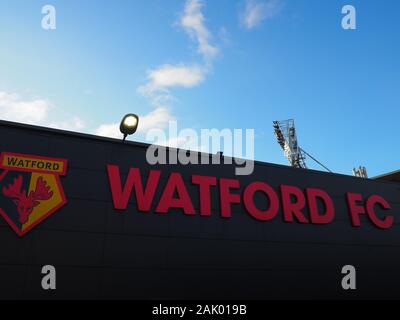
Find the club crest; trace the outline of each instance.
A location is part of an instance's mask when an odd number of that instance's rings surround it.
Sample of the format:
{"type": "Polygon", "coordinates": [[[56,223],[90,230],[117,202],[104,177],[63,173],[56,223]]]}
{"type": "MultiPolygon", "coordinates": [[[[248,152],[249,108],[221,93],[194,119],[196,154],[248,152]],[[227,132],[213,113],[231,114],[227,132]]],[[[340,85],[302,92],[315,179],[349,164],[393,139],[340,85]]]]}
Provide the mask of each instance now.
{"type": "Polygon", "coordinates": [[[61,185],[60,176],[66,175],[67,164],[67,160],[22,154],[2,152],[0,158],[0,201],[0,213],[7,222],[18,235],[22,236],[46,218],[55,212],[67,202],[61,185]]]}

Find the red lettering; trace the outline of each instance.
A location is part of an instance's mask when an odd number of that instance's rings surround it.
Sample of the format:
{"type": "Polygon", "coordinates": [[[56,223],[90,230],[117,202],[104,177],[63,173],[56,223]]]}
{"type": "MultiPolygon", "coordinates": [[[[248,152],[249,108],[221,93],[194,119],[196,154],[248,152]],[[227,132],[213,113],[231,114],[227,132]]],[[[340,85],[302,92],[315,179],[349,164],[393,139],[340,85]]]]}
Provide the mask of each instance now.
{"type": "Polygon", "coordinates": [[[351,221],[353,226],[358,227],[361,225],[359,216],[362,214],[365,214],[365,210],[363,206],[357,205],[357,202],[362,201],[362,196],[361,194],[353,193],[346,193],[347,202],[348,204],[351,221]]]}
{"type": "Polygon", "coordinates": [[[387,216],[383,219],[380,219],[377,217],[374,209],[375,205],[379,204],[382,208],[386,210],[391,208],[387,201],[383,198],[377,195],[373,195],[368,198],[368,199],[366,203],[366,207],[367,213],[372,222],[379,228],[383,229],[387,229],[391,227],[393,224],[394,220],[393,216],[387,216]]]}
{"type": "Polygon", "coordinates": [[[236,203],[240,203],[240,195],[238,194],[232,194],[230,193],[230,189],[238,189],[240,188],[240,184],[238,180],[232,179],[220,179],[219,183],[220,189],[220,201],[221,217],[226,218],[230,218],[231,216],[231,204],[236,203]]]}
{"type": "Polygon", "coordinates": [[[247,186],[244,192],[244,205],[248,213],[253,217],[258,220],[265,221],[271,220],[277,215],[279,208],[279,199],[275,191],[267,183],[261,182],[253,182],[247,186]],[[259,191],[265,193],[269,201],[269,207],[265,210],[261,210],[256,207],[254,203],[254,194],[259,191]]]}
{"type": "Polygon", "coordinates": [[[308,188],[306,189],[307,199],[311,221],[311,223],[316,224],[328,224],[332,222],[334,218],[335,213],[334,206],[333,202],[330,196],[324,191],[320,189],[308,188]],[[318,213],[317,198],[323,201],[325,208],[325,213],[318,213]]]}
{"type": "Polygon", "coordinates": [[[167,213],[170,208],[179,208],[183,209],[184,213],[188,215],[195,215],[195,211],[192,203],[183,180],[180,174],[173,172],[170,176],[168,180],[163,193],[157,207],[155,211],[158,213],[167,213]],[[178,198],[174,198],[175,191],[177,192],[178,198]]]}
{"type": "Polygon", "coordinates": [[[293,222],[295,216],[300,223],[308,223],[307,218],[303,214],[301,210],[305,207],[306,201],[305,197],[301,189],[297,188],[297,187],[285,185],[281,185],[281,189],[283,208],[284,220],[287,222],[293,222]],[[291,196],[295,196],[296,200],[295,202],[292,202],[291,196]]]}
{"type": "MultiPolygon", "coordinates": [[[[313,188],[308,188],[304,191],[298,187],[287,185],[280,185],[283,218],[285,222],[292,222],[322,224],[328,224],[332,222],[335,216],[334,202],[327,192],[321,189],[313,188]],[[305,207],[309,209],[309,216],[304,214],[305,207]]],[[[145,186],[138,168],[130,168],[124,183],[120,173],[120,168],[116,165],[107,165],[107,170],[114,208],[118,210],[126,210],[133,190],[135,194],[138,211],[147,212],[151,210],[154,197],[159,183],[161,172],[157,170],[150,170],[145,186]]],[[[199,198],[199,214],[206,217],[210,217],[212,213],[212,205],[211,188],[219,185],[220,207],[220,216],[229,219],[232,215],[232,205],[241,203],[241,194],[232,191],[240,189],[240,181],[236,179],[226,179],[209,176],[191,175],[192,184],[198,186],[199,198]]],[[[279,192],[275,191],[270,185],[265,182],[255,181],[246,186],[243,191],[243,205],[249,215],[260,221],[269,221],[275,218],[279,211],[279,192]],[[265,204],[261,209],[255,205],[255,196],[256,192],[261,192],[266,199],[265,204]]],[[[361,215],[366,215],[375,226],[382,229],[389,229],[394,224],[394,217],[389,214],[379,214],[379,210],[387,210],[391,209],[390,205],[383,197],[376,195],[371,196],[363,202],[362,194],[348,192],[346,198],[352,225],[356,227],[361,227],[361,215]]],[[[174,172],[170,174],[162,193],[159,202],[154,211],[158,213],[167,213],[171,207],[181,209],[187,215],[196,215],[190,196],[180,173],[174,172]]]]}
{"type": "Polygon", "coordinates": [[[386,229],[390,228],[393,224],[394,220],[393,216],[386,216],[385,218],[381,219],[378,218],[375,212],[375,206],[379,204],[382,208],[386,210],[391,208],[388,202],[382,197],[377,195],[373,195],[368,198],[366,202],[365,207],[356,204],[356,202],[362,201],[362,194],[348,193],[346,194],[350,213],[351,219],[353,226],[359,227],[361,224],[360,220],[359,215],[367,213],[368,217],[375,226],[382,229],[386,229]]]}
{"type": "Polygon", "coordinates": [[[160,175],[160,171],[151,170],[148,179],[145,191],[143,187],[139,169],[135,168],[130,168],[123,190],[121,184],[121,179],[119,167],[115,165],[107,165],[108,176],[113,200],[114,208],[121,210],[126,210],[132,190],[134,187],[137,202],[138,210],[144,212],[150,211],[151,206],[158,183],[160,175]]]}
{"type": "Polygon", "coordinates": [[[210,187],[212,186],[216,186],[218,180],[214,177],[202,176],[197,175],[193,175],[192,178],[192,183],[196,185],[199,185],[200,205],[200,215],[203,216],[211,216],[211,202],[210,187]]]}

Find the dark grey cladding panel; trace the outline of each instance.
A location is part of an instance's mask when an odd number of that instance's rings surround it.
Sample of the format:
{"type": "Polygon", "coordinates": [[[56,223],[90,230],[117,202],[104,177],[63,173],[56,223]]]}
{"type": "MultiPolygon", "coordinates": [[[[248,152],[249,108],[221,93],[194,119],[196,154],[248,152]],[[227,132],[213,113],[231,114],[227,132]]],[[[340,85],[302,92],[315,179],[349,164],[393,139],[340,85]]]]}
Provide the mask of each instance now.
{"type": "Polygon", "coordinates": [[[122,234],[124,231],[124,225],[125,225],[124,221],[126,214],[124,211],[120,211],[114,210],[112,203],[111,202],[104,205],[107,209],[106,220],[106,226],[105,224],[106,229],[106,233],[122,234]]]}
{"type": "Polygon", "coordinates": [[[111,201],[111,195],[109,187],[108,178],[106,170],[100,171],[95,171],[83,169],[69,168],[67,177],[62,177],[61,180],[64,190],[70,199],[81,199],[104,202],[105,201],[111,201]]]}
{"type": "Polygon", "coordinates": [[[341,267],[349,264],[354,265],[365,271],[393,271],[398,270],[400,263],[395,254],[399,248],[391,247],[380,248],[376,246],[371,247],[351,245],[332,245],[313,243],[290,243],[253,241],[249,242],[235,240],[229,241],[222,241],[218,239],[186,239],[184,244],[181,238],[169,238],[168,243],[168,268],[214,269],[271,270],[277,269],[282,270],[291,270],[295,269],[302,270],[324,270],[334,266],[341,267]],[[317,257],[312,256],[317,252],[319,253],[317,257]]]}
{"type": "Polygon", "coordinates": [[[217,268],[211,269],[186,269],[182,268],[170,269],[153,269],[147,268],[113,269],[103,270],[102,297],[117,299],[201,299],[205,297],[212,299],[258,299],[262,300],[277,299],[328,299],[332,297],[342,299],[376,298],[383,299],[392,297],[400,293],[396,289],[400,284],[394,271],[386,274],[363,272],[358,272],[359,290],[353,291],[344,291],[339,284],[341,279],[340,267],[334,266],[323,270],[279,269],[262,269],[254,270],[232,269],[221,269],[217,268]],[[107,294],[111,291],[115,292],[112,297],[107,294]]]}
{"type": "Polygon", "coordinates": [[[111,230],[111,232],[123,233],[123,234],[146,235],[168,235],[170,216],[167,214],[158,214],[151,212],[138,212],[135,205],[128,205],[127,210],[125,211],[116,210],[112,209],[111,213],[108,217],[108,225],[114,225],[119,224],[122,218],[122,225],[117,229],[111,230]]]}
{"type": "Polygon", "coordinates": [[[105,239],[103,265],[110,268],[152,268],[165,267],[167,260],[167,240],[159,237],[140,236],[120,235],[108,234],[105,239]]]}
{"type": "MultiPolygon", "coordinates": [[[[68,173],[61,180],[68,203],[20,239],[1,217],[0,222],[0,242],[5,244],[0,252],[0,298],[80,298],[195,299],[204,298],[211,299],[366,298],[400,298],[400,184],[376,181],[268,164],[256,163],[254,173],[249,176],[234,176],[234,165],[162,165],[150,166],[146,160],[146,147],[142,145],[46,130],[0,124],[0,150],[68,159],[68,173]],[[295,185],[302,189],[309,187],[321,188],[329,193],[335,203],[336,217],[330,225],[315,225],[283,222],[281,207],[274,220],[262,222],[254,219],[245,211],[243,203],[232,205],[232,216],[229,220],[220,217],[218,188],[211,188],[212,217],[188,216],[179,209],[172,209],[166,214],[159,214],[154,211],[169,175],[173,171],[181,173],[196,211],[200,208],[198,187],[191,184],[191,176],[195,174],[240,180],[241,188],[233,193],[242,194],[245,186],[254,181],[266,181],[278,192],[281,184],[295,185]],[[107,163],[119,165],[123,183],[130,167],[139,167],[145,183],[150,169],[163,171],[151,211],[147,213],[138,212],[136,200],[132,195],[125,211],[114,210],[106,168],[107,163]],[[390,202],[396,223],[390,230],[381,230],[372,225],[366,216],[361,216],[361,228],[352,228],[345,197],[346,192],[362,193],[364,197],[374,194],[382,195],[390,202]],[[341,289],[341,266],[352,263],[357,269],[357,292],[347,292],[341,289]],[[41,267],[46,264],[55,265],[57,272],[57,291],[50,292],[41,289],[41,267]]],[[[261,210],[269,205],[266,197],[259,192],[253,200],[261,210]]],[[[377,215],[386,214],[377,207],[377,215]]]]}
{"type": "Polygon", "coordinates": [[[318,226],[312,225],[288,224],[280,226],[278,222],[268,224],[264,225],[264,233],[263,240],[267,241],[299,243],[319,243],[328,245],[333,244],[361,245],[370,246],[381,246],[390,245],[398,247],[400,243],[398,235],[398,228],[393,227],[387,230],[381,230],[369,225],[358,228],[352,227],[349,223],[343,222],[335,222],[329,225],[322,225],[318,226]]]}
{"type": "Polygon", "coordinates": [[[145,300],[167,298],[171,298],[171,281],[173,281],[168,272],[166,272],[164,268],[139,268],[118,268],[102,269],[102,280],[100,292],[101,298],[106,299],[136,299],[145,300]]]}
{"type": "Polygon", "coordinates": [[[25,282],[29,266],[27,265],[0,264],[0,281],[1,285],[0,290],[0,300],[9,300],[22,299],[23,297],[25,282]]]}
{"type": "Polygon", "coordinates": [[[104,170],[105,163],[110,162],[111,158],[112,145],[99,142],[82,139],[75,139],[71,140],[70,138],[61,136],[55,139],[49,139],[49,149],[54,157],[64,158],[69,159],[68,168],[87,169],[92,171],[95,170],[103,172],[104,170]]]}
{"type": "Polygon", "coordinates": [[[180,299],[201,299],[205,297],[209,299],[258,299],[262,300],[273,299],[289,299],[298,298],[301,292],[301,298],[320,298],[336,296],[340,296],[340,292],[336,285],[337,279],[334,269],[330,270],[325,270],[321,273],[316,270],[298,270],[292,269],[288,270],[266,269],[251,270],[249,269],[217,268],[209,269],[200,268],[196,269],[169,269],[164,273],[168,280],[168,289],[167,293],[159,298],[180,299]]]}
{"type": "Polygon", "coordinates": [[[302,224],[298,222],[284,222],[280,212],[273,221],[259,221],[251,217],[247,213],[240,211],[233,212],[231,219],[221,218],[218,213],[208,217],[186,215],[179,209],[171,209],[168,214],[148,213],[137,212],[135,205],[129,205],[127,211],[119,211],[111,209],[108,215],[109,232],[136,235],[157,235],[177,237],[191,237],[248,240],[253,240],[283,242],[303,242],[308,243],[312,242],[332,244],[338,243],[349,244],[385,245],[390,244],[400,246],[400,237],[398,237],[398,224],[387,230],[376,229],[365,215],[361,217],[362,226],[358,228],[352,227],[349,217],[335,220],[330,225],[322,225],[302,224]]]}
{"type": "Polygon", "coordinates": [[[56,290],[43,290],[41,286],[42,276],[42,265],[31,265],[27,271],[25,289],[22,298],[25,299],[45,299],[49,300],[70,299],[96,299],[100,298],[101,281],[102,269],[97,267],[66,267],[55,264],[56,272],[56,290]]]}
{"type": "Polygon", "coordinates": [[[213,215],[210,217],[202,217],[198,215],[193,216],[185,215],[182,211],[178,209],[174,209],[167,214],[170,216],[169,225],[169,235],[173,237],[188,237],[211,238],[223,238],[224,234],[223,235],[224,226],[227,220],[223,219],[218,215],[213,215]]]}
{"type": "Polygon", "coordinates": [[[77,266],[75,267],[89,266],[94,267],[102,264],[104,241],[105,235],[101,233],[73,232],[42,230],[33,230],[32,256],[32,263],[35,264],[42,265],[51,264],[63,266],[77,266]]]}
{"type": "Polygon", "coordinates": [[[49,149],[49,143],[50,139],[48,134],[36,131],[30,131],[22,130],[17,128],[9,127],[4,127],[0,125],[0,140],[1,152],[6,151],[11,152],[31,154],[48,155],[49,149]]]}
{"type": "Polygon", "coordinates": [[[10,264],[21,265],[30,263],[32,260],[32,238],[28,235],[22,239],[8,226],[0,226],[0,241],[1,245],[0,256],[0,264],[10,264]]]}
{"type": "Polygon", "coordinates": [[[91,200],[79,199],[68,199],[68,203],[55,213],[49,218],[45,220],[36,227],[35,230],[49,230],[91,232],[104,232],[106,227],[107,212],[107,208],[104,202],[100,202],[91,200]]]}

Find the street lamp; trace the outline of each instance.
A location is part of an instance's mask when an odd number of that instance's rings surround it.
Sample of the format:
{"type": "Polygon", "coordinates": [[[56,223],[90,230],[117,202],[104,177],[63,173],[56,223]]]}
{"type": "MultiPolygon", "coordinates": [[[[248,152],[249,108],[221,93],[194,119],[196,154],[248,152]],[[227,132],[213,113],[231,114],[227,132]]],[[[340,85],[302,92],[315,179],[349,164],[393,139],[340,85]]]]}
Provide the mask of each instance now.
{"type": "Polygon", "coordinates": [[[123,140],[124,142],[128,135],[130,135],[136,132],[138,125],[139,121],[139,117],[137,115],[133,114],[128,114],[123,117],[123,118],[120,125],[120,130],[123,135],[124,135],[123,140]]]}

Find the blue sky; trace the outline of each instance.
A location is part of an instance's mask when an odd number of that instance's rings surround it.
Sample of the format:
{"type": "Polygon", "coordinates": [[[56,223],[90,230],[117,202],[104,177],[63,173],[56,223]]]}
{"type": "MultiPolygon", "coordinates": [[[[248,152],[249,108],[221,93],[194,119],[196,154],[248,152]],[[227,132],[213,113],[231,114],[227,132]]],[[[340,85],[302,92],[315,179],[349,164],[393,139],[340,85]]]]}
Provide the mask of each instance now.
{"type": "MultiPolygon", "coordinates": [[[[91,133],[114,135],[116,125],[126,112],[135,112],[144,119],[141,133],[130,138],[142,140],[146,129],[165,126],[167,119],[177,119],[179,128],[244,128],[255,128],[255,160],[286,164],[284,156],[274,138],[272,120],[295,118],[300,145],[335,172],[350,174],[354,166],[365,165],[371,176],[399,169],[398,132],[400,77],[400,18],[400,2],[396,0],[330,1],[310,0],[210,0],[83,1],[71,0],[67,1],[1,0],[0,5],[0,118],[91,133]],[[345,30],[341,28],[342,7],[347,4],[354,5],[357,13],[357,30],[345,30]],[[42,30],[42,6],[50,4],[56,8],[56,30],[42,30]]],[[[310,167],[318,168],[309,160],[310,167]]]]}

